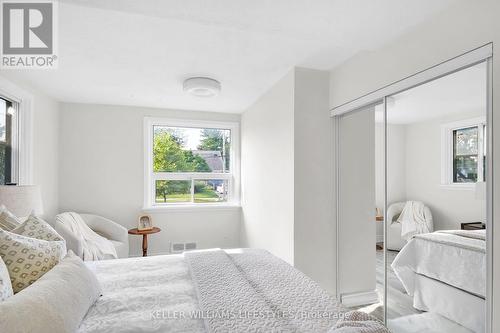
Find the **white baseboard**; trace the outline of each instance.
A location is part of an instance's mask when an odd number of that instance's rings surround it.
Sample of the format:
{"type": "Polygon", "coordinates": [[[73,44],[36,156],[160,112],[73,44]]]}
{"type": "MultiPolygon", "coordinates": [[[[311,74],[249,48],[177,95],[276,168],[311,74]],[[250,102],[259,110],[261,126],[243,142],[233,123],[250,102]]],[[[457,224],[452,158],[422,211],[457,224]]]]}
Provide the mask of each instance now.
{"type": "Polygon", "coordinates": [[[356,306],[372,304],[379,302],[378,294],[377,294],[376,290],[372,290],[374,291],[361,292],[357,293],[345,294],[341,295],[341,302],[344,306],[349,307],[356,307],[356,306]]]}

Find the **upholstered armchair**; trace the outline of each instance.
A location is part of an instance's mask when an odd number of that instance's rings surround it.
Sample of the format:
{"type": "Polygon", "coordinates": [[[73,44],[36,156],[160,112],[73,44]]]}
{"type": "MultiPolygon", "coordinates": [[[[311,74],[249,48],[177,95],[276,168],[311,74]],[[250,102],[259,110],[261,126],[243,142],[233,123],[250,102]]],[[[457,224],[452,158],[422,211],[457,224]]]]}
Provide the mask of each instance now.
{"type": "MultiPolygon", "coordinates": [[[[389,250],[393,250],[397,251],[401,250],[404,245],[406,245],[406,241],[401,237],[402,226],[398,219],[404,208],[407,202],[397,202],[392,204],[388,207],[387,214],[387,219],[388,223],[387,228],[387,235],[385,247],[389,250]]],[[[425,205],[424,211],[424,215],[426,220],[429,225],[433,226],[433,219],[432,214],[429,208],[425,205]]]]}
{"type": "MultiPolygon", "coordinates": [[[[127,229],[115,222],[100,216],[89,214],[79,214],[87,225],[95,232],[105,238],[111,241],[115,248],[118,256],[118,258],[127,258],[129,254],[128,232],[127,229]]],[[[71,232],[69,228],[59,221],[56,220],[54,227],[57,232],[66,240],[67,249],[72,251],[81,258],[83,255],[83,248],[80,240],[71,232]]]]}

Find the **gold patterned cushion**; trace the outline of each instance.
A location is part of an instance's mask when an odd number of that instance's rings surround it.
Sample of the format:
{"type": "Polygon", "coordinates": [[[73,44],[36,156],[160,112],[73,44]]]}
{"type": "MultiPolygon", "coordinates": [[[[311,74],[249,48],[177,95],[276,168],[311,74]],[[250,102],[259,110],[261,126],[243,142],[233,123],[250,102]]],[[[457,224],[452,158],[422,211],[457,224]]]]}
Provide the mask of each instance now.
{"type": "Polygon", "coordinates": [[[9,275],[8,270],[5,264],[1,258],[0,259],[0,302],[4,300],[13,295],[13,291],[9,275]]]}
{"type": "Polygon", "coordinates": [[[0,229],[0,255],[8,269],[14,293],[18,292],[29,286],[46,273],[59,262],[64,255],[65,251],[64,242],[58,241],[49,241],[32,238],[6,231],[0,229]]]}
{"type": "Polygon", "coordinates": [[[42,240],[51,241],[60,241],[63,248],[63,252],[61,256],[61,259],[66,255],[67,251],[66,246],[66,242],[55,230],[52,226],[39,217],[31,214],[26,221],[22,223],[17,227],[11,231],[12,233],[42,240]]]}
{"type": "Polygon", "coordinates": [[[32,214],[28,218],[25,222],[22,223],[10,232],[33,238],[50,241],[65,241],[46,221],[32,214]]]}
{"type": "Polygon", "coordinates": [[[1,205],[3,206],[0,206],[0,229],[8,231],[10,231],[17,227],[21,224],[21,221],[14,215],[7,210],[5,206],[1,205]]]}

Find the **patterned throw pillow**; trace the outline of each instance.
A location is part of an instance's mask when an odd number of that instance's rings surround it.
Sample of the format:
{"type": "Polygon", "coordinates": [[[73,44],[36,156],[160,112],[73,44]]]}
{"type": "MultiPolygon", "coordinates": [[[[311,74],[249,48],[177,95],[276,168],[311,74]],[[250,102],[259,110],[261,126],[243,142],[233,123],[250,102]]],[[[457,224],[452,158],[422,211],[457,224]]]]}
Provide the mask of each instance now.
{"type": "Polygon", "coordinates": [[[64,243],[60,241],[46,241],[15,234],[11,232],[0,230],[0,255],[8,269],[14,293],[18,292],[29,286],[46,273],[59,262],[64,255],[65,250],[63,245],[64,243]]]}
{"type": "Polygon", "coordinates": [[[8,270],[5,264],[1,258],[0,259],[0,302],[4,300],[13,295],[13,291],[9,275],[8,270]]]}
{"type": "Polygon", "coordinates": [[[42,240],[51,241],[60,241],[63,248],[61,259],[66,255],[66,241],[57,233],[53,227],[41,218],[31,214],[26,221],[22,223],[17,227],[11,231],[12,233],[42,240]]]}
{"type": "Polygon", "coordinates": [[[10,232],[33,238],[50,241],[62,241],[64,240],[55,230],[52,226],[42,219],[32,214],[28,218],[26,221],[22,223],[10,232]]]}
{"type": "Polygon", "coordinates": [[[21,224],[21,221],[14,215],[7,210],[5,206],[1,205],[0,208],[0,229],[8,231],[10,231],[17,227],[21,224]]]}

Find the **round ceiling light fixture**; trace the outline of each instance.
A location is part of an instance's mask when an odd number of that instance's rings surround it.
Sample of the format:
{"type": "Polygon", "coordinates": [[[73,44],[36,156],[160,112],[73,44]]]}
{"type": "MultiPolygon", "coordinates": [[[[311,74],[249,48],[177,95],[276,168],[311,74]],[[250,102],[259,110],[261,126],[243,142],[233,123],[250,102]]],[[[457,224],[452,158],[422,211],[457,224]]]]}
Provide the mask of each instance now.
{"type": "Polygon", "coordinates": [[[183,83],[183,90],[195,96],[200,97],[211,97],[215,96],[219,94],[221,90],[221,86],[220,82],[214,79],[209,78],[205,77],[194,77],[186,79],[183,83]]]}

